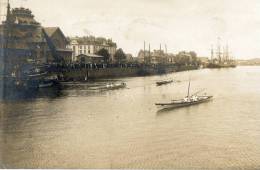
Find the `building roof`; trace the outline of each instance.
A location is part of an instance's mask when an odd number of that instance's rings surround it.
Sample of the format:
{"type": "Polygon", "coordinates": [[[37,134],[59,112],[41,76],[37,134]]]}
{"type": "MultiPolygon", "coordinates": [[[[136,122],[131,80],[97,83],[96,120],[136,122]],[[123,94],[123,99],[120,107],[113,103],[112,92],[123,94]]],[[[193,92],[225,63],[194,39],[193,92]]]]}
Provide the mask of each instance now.
{"type": "Polygon", "coordinates": [[[75,41],[80,45],[98,45],[105,46],[109,47],[112,46],[116,47],[117,45],[116,43],[111,40],[113,39],[108,39],[101,37],[87,36],[89,37],[70,37],[69,40],[71,42],[75,42],[75,41]]]}
{"type": "Polygon", "coordinates": [[[59,27],[44,27],[44,30],[49,37],[51,38],[57,31],[60,32],[60,33],[68,44],[69,42],[67,38],[66,38],[64,34],[59,27]]]}
{"type": "Polygon", "coordinates": [[[81,54],[76,57],[78,57],[82,56],[94,58],[105,58],[103,56],[92,54],[81,54]]]}
{"type": "Polygon", "coordinates": [[[27,9],[20,7],[22,8],[16,8],[12,9],[10,16],[9,20],[10,19],[13,22],[20,25],[27,25],[36,26],[40,26],[40,22],[39,24],[34,18],[34,15],[33,15],[31,10],[27,9]]]}
{"type": "Polygon", "coordinates": [[[59,30],[59,27],[45,27],[44,29],[48,36],[51,37],[52,37],[52,36],[55,32],[59,30]]]}

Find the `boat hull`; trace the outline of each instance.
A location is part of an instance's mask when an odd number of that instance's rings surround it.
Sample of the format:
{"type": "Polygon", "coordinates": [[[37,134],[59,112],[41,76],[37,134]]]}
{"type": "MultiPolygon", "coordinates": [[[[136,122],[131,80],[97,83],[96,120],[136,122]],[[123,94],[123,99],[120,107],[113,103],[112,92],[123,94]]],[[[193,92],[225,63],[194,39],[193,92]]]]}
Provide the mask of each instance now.
{"type": "Polygon", "coordinates": [[[168,84],[173,83],[173,81],[164,81],[163,82],[159,82],[155,83],[158,85],[156,86],[160,86],[168,84]]]}
{"type": "Polygon", "coordinates": [[[214,96],[208,96],[204,99],[203,99],[196,101],[189,102],[179,103],[171,102],[173,103],[157,103],[156,106],[158,106],[160,110],[161,109],[173,109],[177,108],[186,107],[194,105],[196,105],[210,101],[213,97],[214,96]]]}
{"type": "Polygon", "coordinates": [[[101,89],[105,90],[115,90],[119,89],[126,88],[126,84],[124,83],[120,83],[122,84],[117,84],[105,85],[107,86],[101,89]]]}
{"type": "Polygon", "coordinates": [[[206,67],[209,68],[215,68],[217,69],[220,68],[218,69],[223,68],[236,68],[237,67],[236,64],[215,64],[211,63],[206,67]]]}
{"type": "Polygon", "coordinates": [[[51,87],[55,84],[51,81],[49,82],[47,82],[39,83],[39,88],[46,88],[51,87]]]}

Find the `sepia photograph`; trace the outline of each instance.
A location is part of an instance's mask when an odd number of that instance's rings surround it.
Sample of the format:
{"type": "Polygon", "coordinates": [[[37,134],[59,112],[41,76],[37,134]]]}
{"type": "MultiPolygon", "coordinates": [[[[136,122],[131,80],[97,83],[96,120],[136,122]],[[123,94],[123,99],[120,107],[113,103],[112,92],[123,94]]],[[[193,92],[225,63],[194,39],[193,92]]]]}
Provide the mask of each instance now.
{"type": "Polygon", "coordinates": [[[162,169],[185,170],[260,170],[260,9],[260,0],[43,0],[0,0],[0,169],[162,169]]]}

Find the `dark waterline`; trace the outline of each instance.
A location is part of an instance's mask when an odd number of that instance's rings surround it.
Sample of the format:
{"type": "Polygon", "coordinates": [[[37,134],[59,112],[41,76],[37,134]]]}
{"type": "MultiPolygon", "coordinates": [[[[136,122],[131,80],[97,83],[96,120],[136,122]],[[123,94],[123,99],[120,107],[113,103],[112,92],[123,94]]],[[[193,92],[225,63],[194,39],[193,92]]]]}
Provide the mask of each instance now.
{"type": "Polygon", "coordinates": [[[39,92],[31,98],[25,100],[7,101],[0,103],[1,110],[0,119],[0,166],[11,168],[148,168],[219,169],[236,168],[240,167],[244,169],[260,169],[260,163],[260,71],[260,67],[240,67],[233,69],[201,70],[177,73],[161,76],[126,78],[112,81],[126,81],[128,88],[110,91],[100,91],[98,87],[102,86],[110,80],[103,80],[98,82],[66,84],[59,91],[45,90],[39,92]],[[154,103],[180,98],[186,95],[189,77],[191,77],[191,89],[193,93],[206,87],[208,94],[214,95],[213,101],[190,107],[159,112],[154,103]],[[157,87],[155,81],[170,78],[178,79],[182,82],[157,87]]]}

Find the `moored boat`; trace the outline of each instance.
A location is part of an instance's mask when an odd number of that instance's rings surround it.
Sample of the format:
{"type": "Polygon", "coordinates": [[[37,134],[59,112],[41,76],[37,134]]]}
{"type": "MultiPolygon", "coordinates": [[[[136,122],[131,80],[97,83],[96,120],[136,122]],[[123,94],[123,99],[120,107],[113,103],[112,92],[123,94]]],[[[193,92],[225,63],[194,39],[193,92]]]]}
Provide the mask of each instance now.
{"type": "Polygon", "coordinates": [[[106,85],[105,89],[112,90],[124,88],[126,87],[126,83],[122,82],[123,83],[110,83],[106,85]]]}
{"type": "Polygon", "coordinates": [[[55,84],[51,81],[44,81],[39,83],[39,88],[44,88],[51,87],[55,84]]]}
{"type": "Polygon", "coordinates": [[[168,84],[173,83],[173,80],[163,80],[165,81],[160,81],[156,82],[157,86],[165,85],[168,84]]]}

